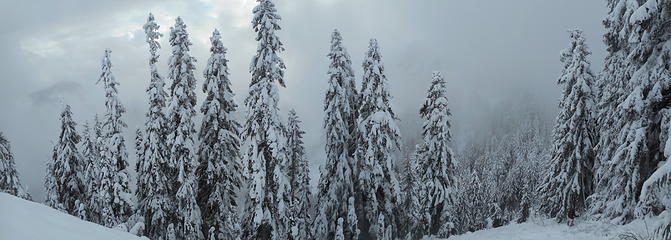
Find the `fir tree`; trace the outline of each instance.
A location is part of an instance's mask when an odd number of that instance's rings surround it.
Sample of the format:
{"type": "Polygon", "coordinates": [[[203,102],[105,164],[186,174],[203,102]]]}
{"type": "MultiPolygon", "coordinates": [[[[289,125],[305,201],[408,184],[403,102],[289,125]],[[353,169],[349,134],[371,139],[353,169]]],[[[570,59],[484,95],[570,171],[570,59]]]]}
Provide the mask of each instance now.
{"type": "Polygon", "coordinates": [[[404,217],[402,223],[400,232],[402,232],[406,239],[419,239],[423,236],[425,232],[423,224],[427,224],[428,221],[422,222],[422,208],[420,201],[423,197],[421,186],[423,182],[419,179],[418,174],[419,170],[416,156],[410,156],[406,169],[403,185],[404,198],[400,209],[404,217]]]}
{"type": "Polygon", "coordinates": [[[355,221],[350,223],[348,199],[354,196],[354,174],[353,169],[355,165],[352,154],[355,149],[354,145],[357,110],[356,104],[357,94],[354,85],[354,77],[350,57],[342,43],[342,37],[338,31],[334,30],[331,36],[331,42],[330,53],[327,55],[330,61],[328,87],[325,97],[324,104],[325,117],[323,125],[325,130],[326,142],[325,150],[327,158],[326,163],[321,169],[321,175],[317,192],[317,214],[312,225],[313,237],[321,239],[331,239],[337,234],[336,223],[339,219],[343,219],[343,238],[348,239],[357,239],[359,232],[355,216],[351,219],[355,221]]]}
{"type": "Polygon", "coordinates": [[[559,103],[560,112],[557,118],[555,127],[553,131],[553,147],[551,164],[549,172],[539,189],[541,197],[541,211],[561,221],[565,219],[569,210],[580,212],[586,208],[586,199],[592,192],[593,142],[594,129],[591,111],[593,107],[593,92],[592,87],[594,80],[587,57],[591,54],[587,47],[581,30],[575,29],[570,31],[571,44],[569,48],[562,52],[561,61],[564,65],[563,70],[558,82],[563,87],[562,96],[559,103]]]}
{"type": "Polygon", "coordinates": [[[231,87],[226,56],[226,49],[222,43],[220,33],[215,29],[210,39],[212,44],[210,49],[211,55],[204,73],[205,80],[202,90],[207,95],[200,110],[204,115],[199,133],[200,145],[198,152],[199,165],[196,171],[199,185],[198,203],[203,213],[203,226],[204,232],[210,232],[210,239],[235,239],[240,235],[239,223],[237,215],[236,193],[241,186],[242,170],[239,151],[240,147],[239,132],[240,124],[235,120],[234,113],[237,107],[231,87]]]}
{"type": "Polygon", "coordinates": [[[111,70],[112,67],[110,55],[112,50],[106,49],[102,62],[102,72],[97,82],[103,84],[106,94],[106,112],[103,124],[102,136],[101,167],[99,192],[100,203],[103,207],[101,219],[103,225],[111,227],[124,222],[133,214],[133,209],[134,205],[133,198],[130,188],[130,183],[126,147],[122,131],[126,126],[125,122],[121,119],[126,110],[119,100],[117,94],[117,89],[119,84],[114,77],[111,70]]]}
{"type": "Polygon", "coordinates": [[[448,144],[451,140],[450,125],[451,114],[448,106],[447,89],[446,82],[439,72],[434,72],[432,82],[426,99],[420,110],[420,115],[424,121],[422,133],[424,140],[417,148],[417,153],[420,181],[423,185],[426,196],[422,196],[422,215],[429,219],[422,219],[428,227],[426,230],[428,234],[448,237],[453,232],[451,228],[455,219],[451,215],[451,208],[454,204],[454,178],[453,153],[448,144]]]}
{"type": "MultiPolygon", "coordinates": [[[[628,39],[631,29],[627,22],[633,12],[638,6],[637,1],[615,0],[608,0],[609,13],[603,22],[606,29],[604,38],[608,51],[603,69],[596,84],[597,91],[598,109],[597,123],[599,138],[596,147],[596,159],[594,163],[594,194],[589,197],[590,213],[596,215],[597,218],[618,218],[628,214],[627,218],[632,218],[633,191],[635,187],[631,183],[639,180],[629,181],[635,173],[629,169],[615,170],[623,166],[620,162],[621,157],[617,158],[617,162],[613,161],[617,151],[620,156],[627,151],[623,148],[625,140],[629,142],[636,139],[626,137],[626,129],[638,129],[639,123],[634,123],[632,119],[638,114],[627,107],[620,106],[628,97],[632,90],[629,81],[635,69],[635,65],[629,64],[628,57],[630,50],[628,39]],[[608,172],[614,170],[619,172],[608,172]]],[[[641,141],[637,141],[629,146],[641,149],[641,141]]]]}
{"type": "Polygon", "coordinates": [[[146,91],[149,97],[149,108],[146,114],[147,119],[143,127],[138,145],[138,160],[136,164],[136,169],[138,173],[136,196],[138,200],[138,214],[143,217],[145,226],[144,235],[154,239],[168,239],[167,226],[175,221],[175,213],[174,204],[176,200],[171,182],[173,170],[168,157],[169,150],[166,143],[167,126],[164,111],[167,94],[164,89],[164,81],[156,69],[156,65],[158,61],[160,46],[158,40],[162,35],[158,32],[159,26],[154,20],[154,16],[150,13],[144,27],[146,38],[150,52],[149,64],[150,68],[150,84],[146,91]]]}
{"type": "Polygon", "coordinates": [[[61,124],[59,137],[53,149],[52,160],[48,165],[46,184],[47,192],[46,202],[48,206],[64,211],[74,216],[78,216],[79,206],[79,202],[85,200],[85,186],[82,180],[82,176],[84,164],[82,157],[77,148],[77,144],[81,141],[81,137],[77,132],[75,128],[76,124],[72,118],[72,113],[69,105],[66,105],[60,116],[61,124]]]}
{"type": "Polygon", "coordinates": [[[396,217],[395,212],[399,195],[397,191],[399,184],[394,171],[394,157],[393,152],[400,148],[400,132],[395,122],[396,118],[389,102],[391,98],[387,89],[387,80],[385,75],[377,40],[371,39],[368,51],[363,63],[364,72],[361,91],[360,103],[358,120],[359,132],[356,156],[358,165],[358,175],[357,194],[359,209],[357,213],[363,237],[367,234],[382,240],[387,234],[386,225],[393,235],[389,237],[396,237],[396,221],[401,220],[396,217]],[[384,219],[385,223],[378,220],[384,219]]]}
{"type": "Polygon", "coordinates": [[[253,10],[252,27],[257,34],[256,38],[258,42],[257,51],[250,64],[250,70],[252,77],[249,89],[249,94],[245,101],[247,109],[247,117],[242,134],[244,143],[243,158],[248,164],[250,180],[250,190],[249,194],[251,202],[248,206],[243,235],[243,239],[286,239],[285,225],[288,221],[286,214],[287,210],[285,195],[289,191],[283,167],[286,163],[286,152],[284,130],[279,117],[278,103],[279,99],[277,83],[284,88],[284,72],[285,66],[278,54],[285,49],[275,32],[281,29],[278,22],[281,18],[277,13],[274,2],[267,0],[258,0],[258,4],[253,10]]]}
{"type": "MultiPolygon", "coordinates": [[[[668,13],[671,8],[670,1],[646,0],[648,1],[615,1],[611,2],[613,20],[606,23],[616,28],[618,35],[606,35],[606,39],[621,40],[618,48],[609,46],[609,56],[617,54],[627,57],[622,65],[614,64],[606,69],[619,69],[613,78],[625,78],[624,87],[616,88],[622,95],[613,116],[614,124],[609,125],[613,129],[620,130],[610,140],[607,150],[611,150],[609,158],[600,159],[599,180],[593,203],[592,209],[599,217],[609,219],[616,223],[625,223],[634,219],[637,202],[648,201],[650,199],[641,199],[639,195],[645,182],[658,168],[660,162],[665,161],[663,147],[666,135],[661,134],[665,124],[662,120],[668,117],[671,94],[669,90],[671,75],[668,69],[670,62],[668,56],[671,52],[671,37],[668,25],[668,13]]],[[[608,82],[603,85],[611,86],[608,82]]],[[[613,88],[619,87],[613,84],[613,88]]]]}
{"type": "Polygon", "coordinates": [[[15,164],[14,157],[11,151],[11,147],[10,143],[4,136],[2,132],[0,132],[0,192],[5,192],[15,196],[29,200],[31,200],[31,196],[23,187],[20,180],[15,164]]]}
{"type": "Polygon", "coordinates": [[[196,157],[195,136],[196,132],[194,123],[196,99],[195,91],[196,81],[193,72],[195,68],[195,59],[189,53],[189,47],[193,44],[189,41],[185,23],[178,16],[174,27],[171,27],[170,38],[170,43],[172,47],[172,53],[169,66],[169,78],[172,82],[170,89],[170,98],[168,115],[170,130],[167,140],[170,146],[170,158],[177,171],[177,182],[171,185],[177,187],[176,197],[177,205],[177,224],[174,226],[179,239],[203,239],[201,214],[196,199],[198,186],[195,174],[195,169],[198,165],[196,157]]]}
{"type": "MultiPolygon", "coordinates": [[[[84,162],[84,166],[82,175],[83,177],[83,182],[85,186],[85,198],[82,202],[86,205],[87,213],[86,220],[97,223],[99,224],[100,214],[94,202],[98,188],[98,181],[100,154],[100,148],[97,143],[97,137],[95,133],[97,125],[92,128],[88,122],[85,122],[82,136],[82,155],[84,162]]],[[[96,115],[95,124],[99,125],[96,115]]]]}
{"type": "Polygon", "coordinates": [[[310,182],[308,164],[305,154],[304,144],[302,139],[305,132],[302,130],[300,124],[302,123],[298,118],[296,112],[292,109],[289,113],[287,125],[287,139],[288,157],[289,161],[287,174],[292,188],[290,209],[292,218],[290,235],[292,239],[310,239],[309,230],[310,216],[309,212],[310,208],[310,191],[309,186],[310,182]]]}

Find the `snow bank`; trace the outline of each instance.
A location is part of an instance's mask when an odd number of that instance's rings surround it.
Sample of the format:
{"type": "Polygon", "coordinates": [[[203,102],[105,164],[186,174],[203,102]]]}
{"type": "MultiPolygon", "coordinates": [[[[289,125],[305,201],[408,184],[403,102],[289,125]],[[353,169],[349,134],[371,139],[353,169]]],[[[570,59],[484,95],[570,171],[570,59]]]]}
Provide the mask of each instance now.
{"type": "Polygon", "coordinates": [[[609,240],[618,239],[618,234],[630,232],[642,236],[647,236],[653,232],[654,222],[659,221],[658,217],[645,220],[637,220],[625,226],[593,221],[576,220],[575,226],[570,227],[565,224],[559,224],[551,219],[540,220],[519,224],[512,224],[497,228],[482,230],[448,238],[447,240],[489,240],[500,239],[529,240],[609,240]],[[646,231],[646,221],[648,226],[646,231]]]}
{"type": "Polygon", "coordinates": [[[137,237],[128,233],[104,227],[90,222],[84,221],[41,204],[29,201],[4,193],[0,193],[0,239],[5,240],[55,239],[82,240],[134,240],[147,239],[137,237]]]}

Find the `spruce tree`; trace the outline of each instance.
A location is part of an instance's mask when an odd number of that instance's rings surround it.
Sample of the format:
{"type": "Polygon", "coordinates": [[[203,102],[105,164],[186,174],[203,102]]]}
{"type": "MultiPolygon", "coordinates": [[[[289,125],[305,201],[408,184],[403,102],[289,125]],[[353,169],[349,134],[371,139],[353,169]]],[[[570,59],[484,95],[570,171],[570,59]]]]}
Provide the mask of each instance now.
{"type": "Polygon", "coordinates": [[[242,133],[244,145],[243,159],[248,163],[250,180],[249,191],[250,202],[248,206],[243,235],[243,239],[286,239],[285,230],[287,206],[283,195],[289,191],[285,175],[282,170],[286,160],[286,144],[283,127],[279,118],[278,97],[278,84],[284,88],[284,72],[285,66],[278,54],[285,49],[275,32],[281,29],[278,22],[281,18],[277,13],[274,2],[267,0],[258,0],[258,4],[253,10],[252,24],[258,42],[257,51],[250,64],[250,70],[252,77],[249,89],[249,94],[245,101],[247,116],[242,133]]]}
{"type": "Polygon", "coordinates": [[[5,192],[15,196],[29,200],[31,200],[31,196],[23,187],[20,181],[19,175],[16,169],[13,153],[11,151],[11,147],[10,143],[4,136],[2,132],[0,132],[0,192],[5,192]]]}
{"type": "Polygon", "coordinates": [[[305,152],[303,140],[303,135],[305,132],[300,128],[302,123],[293,108],[289,113],[287,125],[287,143],[289,164],[288,165],[288,176],[292,191],[291,196],[291,204],[290,208],[292,220],[290,227],[291,231],[290,235],[292,239],[310,239],[309,225],[310,223],[310,199],[311,195],[309,187],[310,181],[309,175],[308,162],[305,156],[305,152]]]}
{"type": "Polygon", "coordinates": [[[164,111],[167,94],[164,89],[164,80],[155,67],[158,61],[160,46],[158,40],[162,35],[158,32],[159,26],[154,20],[154,16],[150,13],[144,27],[150,54],[149,62],[150,70],[150,82],[146,91],[149,97],[149,108],[146,114],[147,120],[139,133],[143,133],[138,144],[138,160],[136,164],[136,170],[138,174],[136,195],[138,202],[137,212],[143,218],[145,226],[144,235],[153,239],[168,238],[167,227],[176,221],[174,205],[176,200],[172,183],[173,171],[169,158],[169,149],[166,142],[167,125],[164,111]]]}
{"type": "Polygon", "coordinates": [[[600,158],[598,175],[599,179],[593,199],[592,210],[599,217],[609,219],[616,223],[625,223],[635,219],[636,203],[650,199],[641,199],[639,195],[645,182],[658,168],[660,162],[665,161],[663,147],[666,136],[661,132],[665,124],[662,120],[667,117],[671,95],[668,90],[670,75],[668,67],[670,61],[668,57],[671,51],[669,47],[670,37],[668,25],[668,14],[671,4],[667,1],[613,1],[608,4],[612,9],[605,27],[613,27],[617,34],[611,34],[612,30],[607,31],[606,39],[607,43],[616,42],[615,46],[609,46],[609,56],[625,56],[624,63],[617,64],[607,61],[608,69],[617,74],[612,78],[624,78],[625,82],[622,87],[609,82],[602,84],[613,88],[622,94],[612,117],[614,124],[608,125],[618,133],[609,139],[605,139],[602,134],[600,144],[609,140],[609,146],[603,159],[600,158]]]}
{"type": "Polygon", "coordinates": [[[561,75],[557,82],[563,87],[562,96],[559,103],[560,111],[553,132],[553,148],[549,173],[539,188],[541,211],[561,221],[565,219],[569,210],[581,212],[586,208],[586,199],[592,192],[593,142],[594,129],[592,112],[593,106],[593,92],[594,76],[591,71],[589,62],[587,58],[591,53],[587,47],[581,30],[575,29],[570,31],[571,46],[562,52],[561,61],[564,65],[561,75]]]}
{"type": "MultiPolygon", "coordinates": [[[[357,94],[354,85],[354,75],[349,54],[343,45],[341,35],[338,30],[334,30],[331,36],[331,43],[330,52],[327,56],[330,62],[328,73],[328,87],[325,97],[324,104],[325,118],[323,124],[325,130],[326,142],[325,150],[327,159],[325,165],[320,169],[321,175],[316,195],[317,214],[312,224],[313,237],[320,239],[332,239],[337,232],[337,219],[342,219],[343,239],[358,239],[359,232],[356,217],[351,218],[347,217],[350,212],[348,201],[349,197],[354,197],[354,172],[355,162],[352,154],[355,148],[353,143],[355,139],[357,109],[356,104],[357,94]]],[[[352,213],[356,213],[352,208],[352,213]]]]}
{"type": "MultiPolygon", "coordinates": [[[[335,29],[331,35],[331,49],[328,56],[330,62],[328,74],[328,87],[324,101],[324,110],[325,114],[323,126],[326,132],[326,164],[320,169],[321,173],[317,190],[317,215],[312,225],[312,233],[315,238],[333,238],[336,233],[336,221],[342,217],[343,223],[343,238],[348,239],[357,239],[359,234],[356,220],[350,223],[348,204],[348,199],[354,196],[354,159],[352,155],[355,149],[354,145],[357,113],[356,101],[358,97],[354,85],[354,74],[349,54],[343,45],[342,38],[339,31],[335,29]],[[355,229],[355,231],[348,231],[348,229],[355,229]]],[[[357,211],[352,211],[355,215],[357,211]]]]}
{"type": "MultiPolygon", "coordinates": [[[[662,219],[656,229],[653,239],[671,239],[671,180],[671,166],[669,162],[671,154],[671,137],[669,133],[671,129],[671,92],[668,88],[671,84],[671,72],[668,68],[671,64],[671,30],[669,26],[669,14],[671,10],[671,1],[667,0],[654,1],[648,0],[642,2],[641,6],[634,11],[628,22],[632,30],[629,41],[631,45],[630,63],[638,67],[632,76],[630,83],[635,92],[640,92],[642,97],[640,104],[636,106],[642,114],[639,121],[644,123],[646,134],[647,153],[639,154],[640,158],[629,162],[638,163],[639,186],[633,191],[637,194],[640,190],[640,195],[636,196],[641,215],[654,213],[658,209],[665,209],[661,215],[662,219]]],[[[634,131],[630,130],[630,136],[634,131]]]]}
{"type": "Polygon", "coordinates": [[[396,223],[398,219],[395,212],[399,196],[397,189],[399,185],[394,169],[394,152],[400,149],[400,132],[396,124],[396,118],[389,101],[391,97],[387,89],[387,82],[377,40],[371,38],[368,52],[363,63],[364,72],[361,91],[360,103],[358,120],[359,132],[356,155],[358,166],[357,199],[359,207],[357,213],[363,237],[375,237],[380,240],[388,235],[387,227],[392,234],[395,238],[397,233],[396,223]]]}
{"type": "Polygon", "coordinates": [[[111,61],[111,50],[106,49],[102,62],[102,72],[97,82],[103,85],[106,95],[106,112],[103,123],[102,136],[101,167],[99,193],[100,203],[103,209],[101,211],[102,224],[108,227],[112,227],[124,222],[133,214],[134,206],[133,197],[130,188],[130,180],[128,170],[128,157],[125,144],[125,140],[122,133],[123,128],[127,127],[125,123],[121,118],[125,111],[124,107],[119,100],[117,89],[119,84],[114,77],[111,70],[112,66],[111,61]]]}
{"type": "MultiPolygon", "coordinates": [[[[94,202],[98,188],[98,181],[100,154],[99,147],[97,143],[97,137],[95,134],[95,124],[92,128],[88,121],[84,123],[84,130],[82,136],[82,155],[84,162],[84,166],[82,175],[83,177],[83,182],[85,186],[85,198],[83,201],[87,208],[87,216],[86,220],[97,223],[99,223],[100,214],[94,202]]],[[[96,124],[99,124],[96,115],[96,124]]]]}
{"type": "Polygon", "coordinates": [[[402,213],[401,216],[404,216],[402,223],[399,230],[406,239],[420,239],[425,233],[424,226],[428,221],[422,222],[422,209],[421,201],[424,197],[421,188],[423,183],[418,176],[419,169],[418,168],[417,156],[412,155],[409,159],[406,169],[403,181],[403,198],[400,209],[402,213]]]}
{"type": "Polygon", "coordinates": [[[607,3],[609,10],[607,17],[603,22],[606,29],[604,37],[608,52],[603,69],[596,84],[597,92],[598,108],[597,124],[598,142],[595,149],[596,155],[594,166],[594,193],[589,198],[590,213],[599,218],[611,219],[618,218],[620,222],[624,222],[626,218],[632,219],[633,205],[634,201],[633,192],[637,180],[633,180],[637,174],[631,169],[621,169],[624,165],[620,162],[621,157],[617,157],[617,161],[613,161],[616,155],[626,154],[628,150],[619,146],[632,146],[634,150],[644,149],[640,141],[630,142],[636,138],[625,137],[629,128],[638,129],[641,123],[634,123],[633,120],[638,114],[630,108],[622,105],[628,97],[632,91],[629,81],[636,67],[627,60],[631,50],[627,40],[632,28],[627,23],[632,13],[638,6],[637,1],[615,0],[609,0],[607,3]],[[623,144],[627,141],[632,144],[623,144]],[[609,172],[613,170],[618,172],[609,172]]]}
{"type": "Polygon", "coordinates": [[[196,133],[194,120],[195,114],[196,97],[195,93],[196,81],[193,73],[196,59],[189,54],[189,49],[192,44],[189,40],[185,25],[182,19],[178,17],[175,24],[170,33],[170,43],[172,47],[172,54],[169,65],[169,78],[172,82],[170,89],[170,101],[168,107],[168,123],[170,132],[167,138],[170,150],[170,158],[176,170],[177,182],[170,185],[176,186],[177,216],[177,222],[174,226],[179,239],[203,239],[201,214],[196,199],[198,186],[195,174],[195,169],[198,165],[196,157],[195,137],[196,133]]]}
{"type": "Polygon", "coordinates": [[[439,72],[434,72],[432,82],[426,99],[420,110],[420,115],[424,122],[422,127],[423,143],[417,146],[417,153],[419,173],[419,180],[423,185],[426,196],[422,196],[422,215],[429,219],[423,219],[427,227],[427,233],[443,237],[447,237],[454,232],[452,228],[454,219],[451,215],[451,208],[454,204],[454,154],[448,144],[451,140],[450,125],[451,113],[448,106],[447,89],[446,82],[439,72]]]}
{"type": "Polygon", "coordinates": [[[69,105],[66,105],[60,116],[61,125],[59,137],[53,149],[52,160],[48,165],[46,181],[47,193],[46,202],[48,206],[55,208],[68,213],[74,216],[78,216],[79,202],[85,200],[85,186],[82,180],[82,176],[84,164],[82,157],[77,148],[77,144],[81,141],[81,137],[77,132],[75,128],[76,124],[72,118],[72,113],[69,105]]]}
{"type": "Polygon", "coordinates": [[[236,193],[241,186],[242,168],[240,161],[240,146],[239,133],[240,125],[235,119],[234,113],[237,107],[231,87],[226,56],[227,49],[223,45],[219,31],[215,29],[210,39],[212,45],[210,49],[211,54],[204,72],[204,81],[202,91],[207,95],[200,110],[204,115],[199,133],[200,145],[198,151],[199,165],[196,171],[199,186],[198,203],[202,212],[204,232],[210,233],[210,239],[236,239],[240,233],[239,220],[237,214],[236,193]]]}

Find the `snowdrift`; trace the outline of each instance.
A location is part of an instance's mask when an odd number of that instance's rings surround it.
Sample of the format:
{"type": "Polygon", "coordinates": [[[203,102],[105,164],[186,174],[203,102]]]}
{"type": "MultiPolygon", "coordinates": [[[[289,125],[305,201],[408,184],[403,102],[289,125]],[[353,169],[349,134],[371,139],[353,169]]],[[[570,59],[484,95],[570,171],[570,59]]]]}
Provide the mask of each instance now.
{"type": "Polygon", "coordinates": [[[607,223],[594,221],[585,221],[581,219],[577,220],[575,226],[569,227],[565,224],[558,224],[553,219],[537,220],[520,224],[511,224],[497,228],[487,229],[451,237],[446,240],[532,240],[612,240],[619,239],[618,236],[624,233],[633,233],[638,236],[645,237],[650,235],[654,230],[652,227],[658,218],[654,217],[644,221],[640,219],[626,225],[615,225],[607,223]]]}
{"type": "Polygon", "coordinates": [[[33,202],[18,198],[9,194],[0,192],[0,239],[5,240],[37,240],[48,239],[89,240],[93,239],[98,240],[138,240],[143,239],[128,233],[108,228],[94,223],[88,222],[38,203],[33,202]]]}

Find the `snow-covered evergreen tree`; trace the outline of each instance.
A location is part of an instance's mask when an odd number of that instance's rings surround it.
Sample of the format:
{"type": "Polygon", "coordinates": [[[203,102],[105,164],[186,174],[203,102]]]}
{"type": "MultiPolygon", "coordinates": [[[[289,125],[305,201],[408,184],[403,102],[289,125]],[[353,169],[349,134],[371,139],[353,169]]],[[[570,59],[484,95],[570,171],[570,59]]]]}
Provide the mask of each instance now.
{"type": "Polygon", "coordinates": [[[283,168],[287,161],[284,131],[279,115],[278,103],[279,99],[277,84],[284,86],[284,72],[285,66],[278,54],[285,49],[275,32],[281,29],[278,22],[281,18],[278,14],[274,3],[270,0],[258,0],[258,4],[253,10],[252,24],[258,42],[257,51],[250,64],[250,70],[252,77],[249,89],[249,94],[245,101],[247,116],[242,134],[243,138],[243,159],[247,162],[250,173],[249,193],[250,201],[247,210],[248,215],[245,221],[243,233],[243,239],[286,239],[287,209],[285,195],[290,190],[283,168]]]}
{"type": "Polygon", "coordinates": [[[97,82],[103,85],[106,95],[106,112],[103,123],[102,137],[101,166],[99,193],[100,203],[103,207],[101,219],[102,224],[108,227],[112,227],[124,222],[133,214],[134,206],[133,196],[130,189],[130,176],[128,172],[128,156],[122,131],[126,126],[125,122],[121,119],[126,110],[119,100],[117,94],[117,89],[119,84],[114,77],[111,70],[112,67],[110,55],[112,50],[106,49],[102,62],[102,72],[97,82]]]}
{"type": "Polygon", "coordinates": [[[613,1],[608,3],[612,10],[606,22],[607,27],[606,42],[609,46],[609,53],[601,85],[608,87],[619,96],[616,107],[606,118],[609,128],[614,129],[616,134],[602,135],[600,141],[599,170],[597,174],[599,178],[595,193],[592,197],[592,211],[599,217],[609,219],[616,223],[625,223],[634,219],[637,202],[650,200],[640,198],[638,194],[647,178],[653,174],[658,167],[660,161],[664,161],[663,147],[666,137],[660,132],[664,125],[662,120],[667,116],[671,97],[669,89],[671,75],[668,69],[671,47],[668,21],[671,5],[669,1],[613,1]],[[620,83],[618,79],[624,79],[624,83],[620,83]],[[615,57],[617,61],[610,60],[615,57]]]}
{"type": "Polygon", "coordinates": [[[592,184],[594,155],[593,151],[594,123],[592,112],[594,103],[593,96],[593,86],[595,77],[592,73],[589,62],[587,58],[591,53],[585,43],[585,39],[582,35],[582,30],[576,29],[570,31],[570,47],[561,53],[561,61],[564,66],[558,81],[563,90],[559,105],[560,111],[556,119],[556,124],[553,131],[553,139],[552,158],[549,171],[539,189],[540,199],[540,210],[551,217],[555,217],[560,221],[566,219],[568,210],[573,210],[579,213],[584,211],[586,207],[586,198],[592,193],[592,184]]]}
{"type": "Polygon", "coordinates": [[[396,224],[399,219],[395,212],[399,198],[399,184],[394,169],[394,152],[400,148],[400,132],[396,124],[396,118],[389,101],[391,97],[387,89],[387,82],[377,40],[371,38],[368,52],[363,63],[364,73],[361,91],[358,121],[358,130],[359,134],[356,154],[359,174],[357,188],[359,226],[364,237],[368,235],[381,239],[387,235],[387,226],[393,235],[389,237],[396,237],[397,231],[396,224]],[[385,222],[379,222],[378,219],[385,219],[385,222]]]}
{"type": "Polygon", "coordinates": [[[158,61],[160,46],[158,40],[162,35],[158,32],[159,26],[155,21],[154,16],[150,13],[144,27],[150,54],[149,62],[150,70],[150,84],[146,91],[149,97],[149,108],[146,114],[147,119],[141,131],[142,135],[138,144],[138,159],[136,163],[136,169],[138,174],[136,195],[138,203],[137,213],[143,218],[145,226],[144,235],[153,239],[168,238],[167,226],[176,221],[175,210],[175,201],[173,179],[173,168],[170,164],[168,147],[166,141],[167,125],[164,111],[167,94],[164,89],[164,80],[155,68],[158,61]]]}
{"type": "Polygon", "coordinates": [[[342,42],[342,37],[338,31],[334,30],[331,36],[331,42],[330,53],[326,56],[330,59],[328,86],[324,102],[325,119],[323,125],[325,130],[326,142],[325,150],[327,158],[324,166],[320,169],[321,175],[316,196],[317,214],[312,224],[313,237],[320,239],[332,239],[337,232],[337,219],[343,219],[343,239],[358,239],[359,233],[355,209],[349,209],[348,199],[354,196],[354,171],[355,162],[352,154],[356,149],[353,144],[355,138],[357,109],[356,104],[358,98],[354,84],[354,75],[351,65],[350,57],[342,42]],[[354,214],[353,218],[347,217],[350,212],[354,214]]]}
{"type": "Polygon", "coordinates": [[[434,72],[433,77],[426,100],[420,110],[420,115],[424,121],[422,133],[424,140],[417,148],[417,157],[419,173],[419,180],[422,184],[426,195],[421,197],[422,215],[429,219],[422,219],[427,226],[426,233],[447,237],[454,232],[451,228],[454,220],[450,209],[454,203],[454,172],[453,160],[454,154],[448,144],[451,140],[450,121],[451,114],[448,106],[447,89],[446,82],[439,72],[434,72]]]}
{"type": "Polygon", "coordinates": [[[96,115],[95,123],[93,127],[86,121],[84,125],[84,130],[82,134],[82,155],[84,164],[82,176],[83,176],[83,182],[85,186],[85,199],[83,199],[83,203],[86,207],[87,217],[86,215],[86,220],[97,223],[99,224],[100,214],[94,202],[98,189],[98,181],[100,154],[100,147],[97,143],[96,128],[99,123],[96,115]]]}
{"type": "Polygon", "coordinates": [[[66,105],[60,116],[61,124],[59,136],[53,149],[52,160],[48,165],[46,184],[47,191],[46,202],[48,206],[64,211],[74,216],[78,216],[79,202],[85,200],[85,193],[86,187],[82,181],[84,164],[82,157],[78,150],[77,146],[81,140],[81,136],[77,132],[75,128],[76,124],[72,118],[72,114],[70,106],[66,105]]]}
{"type": "Polygon", "coordinates": [[[17,172],[13,154],[11,151],[11,147],[10,143],[4,136],[2,132],[0,132],[0,192],[5,192],[15,196],[29,200],[31,200],[31,196],[24,188],[21,183],[18,172],[17,172]]]}
{"type": "Polygon", "coordinates": [[[422,221],[422,211],[423,209],[420,201],[425,197],[421,188],[424,182],[421,181],[418,172],[419,172],[417,158],[415,155],[409,157],[409,159],[403,180],[403,199],[399,210],[402,212],[403,219],[401,222],[400,231],[405,239],[420,239],[426,232],[426,226],[429,221],[422,221]]]}
{"type": "Polygon", "coordinates": [[[305,132],[301,129],[301,122],[293,108],[289,113],[287,125],[287,142],[289,165],[288,163],[287,174],[292,188],[290,210],[292,219],[290,233],[291,239],[311,239],[309,230],[310,218],[310,201],[311,195],[309,187],[310,182],[309,173],[308,162],[305,156],[304,144],[302,139],[305,132]]]}
{"type": "Polygon", "coordinates": [[[177,182],[171,185],[177,188],[176,196],[177,206],[177,223],[174,228],[179,239],[203,239],[201,212],[197,204],[197,180],[195,176],[195,170],[198,164],[196,157],[195,137],[196,133],[194,120],[195,114],[196,96],[195,92],[196,80],[193,73],[196,59],[189,54],[189,47],[193,44],[189,41],[185,23],[179,16],[170,31],[170,43],[172,47],[172,55],[169,62],[169,78],[172,82],[170,89],[170,101],[168,107],[168,123],[170,132],[167,138],[170,150],[169,152],[171,161],[177,171],[177,182]]]}
{"type": "Polygon", "coordinates": [[[226,56],[227,49],[223,45],[219,31],[215,29],[210,39],[212,45],[210,49],[211,54],[204,72],[205,81],[202,90],[207,95],[200,110],[204,115],[199,134],[200,144],[198,152],[199,165],[196,171],[199,185],[198,203],[202,212],[204,232],[210,232],[210,239],[236,239],[240,233],[239,220],[237,215],[236,193],[241,186],[242,176],[242,167],[240,163],[240,146],[239,133],[240,125],[235,119],[234,113],[237,107],[231,87],[226,56]]]}

